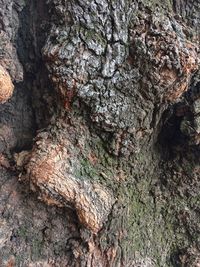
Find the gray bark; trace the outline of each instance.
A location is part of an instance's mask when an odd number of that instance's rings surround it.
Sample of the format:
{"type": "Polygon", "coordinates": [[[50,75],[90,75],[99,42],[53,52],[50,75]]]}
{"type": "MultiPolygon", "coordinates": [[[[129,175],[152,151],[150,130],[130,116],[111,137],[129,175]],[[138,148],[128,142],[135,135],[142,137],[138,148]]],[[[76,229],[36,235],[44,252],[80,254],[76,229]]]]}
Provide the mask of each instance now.
{"type": "Polygon", "coordinates": [[[199,28],[200,24],[200,1],[164,1],[162,4],[156,1],[102,0],[70,0],[26,1],[0,0],[0,115],[0,193],[1,208],[0,219],[0,266],[72,266],[103,267],[200,266],[200,230],[199,207],[200,168],[199,164],[200,124],[199,28]]]}

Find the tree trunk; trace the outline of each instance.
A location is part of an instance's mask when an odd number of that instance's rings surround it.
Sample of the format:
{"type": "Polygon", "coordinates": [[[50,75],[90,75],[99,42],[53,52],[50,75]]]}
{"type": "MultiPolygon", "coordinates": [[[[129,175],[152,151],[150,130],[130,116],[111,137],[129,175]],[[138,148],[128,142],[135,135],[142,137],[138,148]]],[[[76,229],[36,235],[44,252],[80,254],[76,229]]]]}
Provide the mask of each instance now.
{"type": "Polygon", "coordinates": [[[200,0],[194,0],[136,1],[124,0],[37,0],[0,0],[0,194],[0,266],[32,267],[37,266],[124,267],[191,266],[196,267],[200,266],[200,194],[200,91],[199,50],[200,0]]]}

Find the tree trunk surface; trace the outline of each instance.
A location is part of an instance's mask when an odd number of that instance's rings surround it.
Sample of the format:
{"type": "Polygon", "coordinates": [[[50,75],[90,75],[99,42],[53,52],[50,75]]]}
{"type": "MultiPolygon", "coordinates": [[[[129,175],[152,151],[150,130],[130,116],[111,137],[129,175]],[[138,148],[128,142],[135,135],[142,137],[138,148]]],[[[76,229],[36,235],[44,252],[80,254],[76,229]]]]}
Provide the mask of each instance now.
{"type": "Polygon", "coordinates": [[[174,267],[200,267],[200,72],[199,68],[200,14],[200,0],[133,0],[0,0],[0,266],[5,267],[174,267]]]}

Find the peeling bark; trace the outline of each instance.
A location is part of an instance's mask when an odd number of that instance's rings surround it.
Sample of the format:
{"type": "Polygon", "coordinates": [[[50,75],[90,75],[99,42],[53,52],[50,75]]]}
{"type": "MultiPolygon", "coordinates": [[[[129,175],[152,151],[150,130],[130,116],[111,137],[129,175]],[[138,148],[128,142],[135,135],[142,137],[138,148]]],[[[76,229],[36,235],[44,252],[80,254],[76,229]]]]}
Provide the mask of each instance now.
{"type": "Polygon", "coordinates": [[[8,73],[4,68],[0,66],[0,102],[3,103],[5,102],[12,96],[14,87],[12,83],[11,79],[8,73]]]}

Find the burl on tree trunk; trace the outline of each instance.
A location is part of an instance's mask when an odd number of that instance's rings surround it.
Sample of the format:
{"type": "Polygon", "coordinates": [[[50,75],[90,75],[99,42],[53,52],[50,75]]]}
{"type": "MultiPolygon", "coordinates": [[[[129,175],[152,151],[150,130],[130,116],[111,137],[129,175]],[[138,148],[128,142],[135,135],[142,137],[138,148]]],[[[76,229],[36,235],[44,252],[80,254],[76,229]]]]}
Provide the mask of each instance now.
{"type": "MultiPolygon", "coordinates": [[[[29,89],[34,116],[31,116],[36,133],[31,150],[26,149],[27,144],[31,146],[33,137],[29,133],[24,145],[17,145],[21,136],[14,133],[15,142],[8,141],[8,146],[3,145],[5,137],[2,132],[2,152],[6,155],[6,150],[11,151],[10,162],[14,159],[14,163],[2,164],[4,168],[11,169],[18,173],[21,180],[44,202],[58,208],[67,208],[69,215],[75,218],[72,223],[69,219],[68,224],[74,224],[76,228],[76,237],[63,236],[67,244],[64,250],[51,253],[51,258],[46,254],[45,241],[41,244],[42,248],[35,260],[16,260],[18,250],[12,249],[14,257],[12,262],[18,266],[89,266],[93,267],[176,266],[200,266],[200,246],[198,234],[200,229],[199,206],[200,169],[199,164],[200,123],[199,38],[198,32],[200,9],[200,3],[190,1],[164,2],[117,0],[88,0],[68,1],[50,0],[36,5],[30,0],[17,14],[25,10],[21,18],[22,22],[29,21],[25,31],[21,30],[20,38],[17,42],[20,58],[25,71],[24,84],[29,89]],[[27,48],[21,44],[28,41],[27,48]],[[30,40],[24,36],[29,32],[30,40]],[[28,14],[36,17],[28,18],[28,14]]],[[[8,100],[13,92],[13,85],[9,73],[14,81],[18,80],[5,60],[0,68],[0,99],[2,103],[8,100]]],[[[2,46],[5,52],[11,46],[2,46]]],[[[2,247],[9,246],[12,239],[2,247]]],[[[27,231],[26,242],[30,236],[27,231]]],[[[16,56],[10,60],[16,62],[16,56]]]]}

